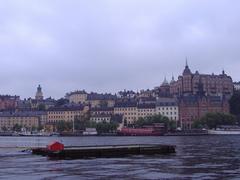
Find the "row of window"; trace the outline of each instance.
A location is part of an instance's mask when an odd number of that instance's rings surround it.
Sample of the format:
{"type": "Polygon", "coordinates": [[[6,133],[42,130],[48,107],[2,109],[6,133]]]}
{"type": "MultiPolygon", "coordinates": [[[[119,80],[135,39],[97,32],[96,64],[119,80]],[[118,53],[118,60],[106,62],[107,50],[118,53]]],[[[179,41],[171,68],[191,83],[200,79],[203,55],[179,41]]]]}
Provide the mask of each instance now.
{"type": "Polygon", "coordinates": [[[91,118],[92,121],[98,121],[96,122],[101,121],[106,121],[106,122],[110,121],[110,118],[91,118]]]}
{"type": "Polygon", "coordinates": [[[75,113],[80,114],[80,112],[76,111],[49,111],[48,114],[66,114],[64,113],[71,114],[77,114],[75,113]]]}
{"type": "Polygon", "coordinates": [[[49,119],[60,119],[69,118],[73,118],[75,116],[70,115],[72,116],[49,116],[49,119]]]}
{"type": "MultiPolygon", "coordinates": [[[[159,107],[156,109],[161,110],[177,110],[177,107],[159,107]]],[[[123,108],[116,108],[115,111],[134,111],[137,109],[123,108]]],[[[138,112],[151,112],[155,111],[155,109],[138,109],[138,112]]]]}

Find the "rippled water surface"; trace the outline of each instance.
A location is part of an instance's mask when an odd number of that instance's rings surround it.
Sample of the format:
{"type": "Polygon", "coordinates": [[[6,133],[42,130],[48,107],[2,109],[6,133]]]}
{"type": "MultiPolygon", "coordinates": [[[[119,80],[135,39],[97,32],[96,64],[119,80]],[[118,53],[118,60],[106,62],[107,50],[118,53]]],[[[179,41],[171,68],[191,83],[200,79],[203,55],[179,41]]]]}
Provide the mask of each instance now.
{"type": "Polygon", "coordinates": [[[0,179],[88,179],[240,179],[240,136],[198,136],[186,137],[181,137],[50,137],[0,137],[0,179]],[[37,156],[21,152],[23,147],[44,146],[55,139],[62,142],[66,145],[99,145],[122,144],[145,144],[143,143],[169,144],[178,146],[176,154],[168,155],[146,156],[133,156],[122,158],[106,158],[94,159],[72,160],[61,160],[57,161],[49,160],[45,157],[37,156]]]}

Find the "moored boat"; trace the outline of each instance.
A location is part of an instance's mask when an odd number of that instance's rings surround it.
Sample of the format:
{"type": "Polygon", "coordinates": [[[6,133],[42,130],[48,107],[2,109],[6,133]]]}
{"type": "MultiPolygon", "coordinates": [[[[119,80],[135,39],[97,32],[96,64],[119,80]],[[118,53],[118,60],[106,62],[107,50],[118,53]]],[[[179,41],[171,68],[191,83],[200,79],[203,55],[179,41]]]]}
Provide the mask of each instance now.
{"type": "Polygon", "coordinates": [[[208,130],[208,134],[223,135],[240,135],[240,127],[238,126],[220,126],[215,130],[208,130]]]}
{"type": "Polygon", "coordinates": [[[164,125],[160,123],[156,123],[156,124],[149,126],[145,126],[141,128],[132,128],[124,127],[117,131],[118,136],[119,135],[126,136],[159,136],[164,135],[165,130],[164,129],[164,125]]]}

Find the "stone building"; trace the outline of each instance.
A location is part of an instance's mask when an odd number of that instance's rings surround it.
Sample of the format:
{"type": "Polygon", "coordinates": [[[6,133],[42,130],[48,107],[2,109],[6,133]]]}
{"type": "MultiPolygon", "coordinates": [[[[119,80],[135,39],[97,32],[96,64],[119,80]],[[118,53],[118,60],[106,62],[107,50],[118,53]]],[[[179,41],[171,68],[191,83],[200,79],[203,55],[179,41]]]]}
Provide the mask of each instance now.
{"type": "Polygon", "coordinates": [[[133,100],[124,100],[126,101],[122,101],[116,102],[116,103],[114,107],[114,115],[122,115],[124,122],[125,123],[129,124],[133,124],[138,118],[137,102],[133,100]]]}
{"type": "Polygon", "coordinates": [[[93,115],[104,114],[109,115],[113,115],[114,113],[114,108],[112,107],[95,107],[90,109],[90,114],[93,115]]]}
{"type": "Polygon", "coordinates": [[[152,104],[138,104],[137,107],[137,114],[136,119],[140,118],[144,118],[148,116],[154,116],[156,113],[156,104],[154,103],[152,104]]]}
{"type": "Polygon", "coordinates": [[[0,111],[5,110],[12,110],[16,108],[20,100],[20,97],[18,96],[2,95],[0,95],[0,111]]]}
{"type": "MultiPolygon", "coordinates": [[[[154,91],[154,95],[157,97],[171,97],[170,92],[170,85],[167,80],[165,76],[163,83],[158,87],[155,87],[153,91],[154,91]]],[[[172,84],[172,81],[171,82],[172,84]]]]}
{"type": "Polygon", "coordinates": [[[173,120],[177,122],[178,122],[179,118],[179,110],[177,100],[175,98],[171,98],[161,97],[163,98],[158,98],[156,102],[156,114],[159,115],[159,114],[165,116],[169,118],[169,120],[173,120]]]}
{"type": "Polygon", "coordinates": [[[15,125],[18,125],[29,130],[30,130],[33,128],[37,128],[40,126],[38,125],[43,125],[45,124],[47,120],[47,116],[46,112],[34,111],[29,111],[25,112],[4,112],[0,114],[0,129],[7,128],[5,129],[12,130],[15,125]]]}
{"type": "Polygon", "coordinates": [[[96,115],[91,115],[90,120],[90,121],[98,123],[103,122],[110,123],[112,116],[113,115],[107,114],[94,114],[96,115]]]}
{"type": "Polygon", "coordinates": [[[179,98],[179,106],[180,126],[184,129],[191,129],[192,127],[193,122],[198,119],[205,115],[207,113],[212,113],[216,112],[225,113],[229,113],[229,105],[228,100],[219,96],[215,96],[195,95],[190,95],[188,96],[183,96],[179,98]]]}
{"type": "Polygon", "coordinates": [[[75,118],[84,116],[89,110],[89,108],[88,106],[78,105],[76,106],[71,106],[57,107],[53,107],[48,109],[47,112],[48,123],[55,123],[61,121],[69,122],[73,122],[75,119],[75,118]]]}
{"type": "Polygon", "coordinates": [[[85,90],[80,90],[82,91],[77,91],[71,92],[66,94],[66,98],[68,99],[70,103],[81,104],[87,103],[87,97],[88,95],[85,90]]]}
{"type": "Polygon", "coordinates": [[[170,84],[170,94],[176,97],[179,97],[183,95],[194,95],[198,94],[199,87],[198,89],[199,83],[203,84],[203,89],[205,93],[206,96],[225,96],[226,98],[230,98],[233,93],[233,82],[231,77],[227,75],[224,71],[220,75],[208,74],[201,74],[197,71],[194,73],[192,73],[187,63],[186,64],[186,65],[182,75],[178,77],[178,81],[172,81],[170,84]]]}
{"type": "Polygon", "coordinates": [[[91,107],[114,107],[116,98],[117,98],[117,96],[110,94],[104,93],[106,94],[91,93],[87,95],[87,101],[89,105],[90,103],[91,107]]]}

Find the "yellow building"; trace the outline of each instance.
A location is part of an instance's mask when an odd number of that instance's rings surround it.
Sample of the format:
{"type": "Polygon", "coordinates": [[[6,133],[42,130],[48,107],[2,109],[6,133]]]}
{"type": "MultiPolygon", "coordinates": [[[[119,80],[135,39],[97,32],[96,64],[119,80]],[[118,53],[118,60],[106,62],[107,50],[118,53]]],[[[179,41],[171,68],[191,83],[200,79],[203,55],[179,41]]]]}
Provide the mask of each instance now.
{"type": "Polygon", "coordinates": [[[136,102],[119,102],[115,104],[114,111],[114,115],[121,115],[123,116],[123,120],[128,124],[132,124],[138,119],[138,115],[137,104],[136,102]]]}
{"type": "Polygon", "coordinates": [[[92,107],[114,107],[116,98],[118,98],[114,95],[110,94],[102,94],[94,93],[90,93],[90,95],[89,93],[87,97],[87,101],[91,106],[92,107]]]}
{"type": "Polygon", "coordinates": [[[136,117],[141,118],[139,117],[144,118],[148,116],[152,116],[156,115],[156,105],[154,104],[138,104],[137,108],[138,114],[137,114],[138,116],[136,117]]]}
{"type": "Polygon", "coordinates": [[[89,111],[89,107],[87,106],[80,105],[78,106],[74,106],[58,107],[50,108],[47,112],[47,116],[49,124],[50,123],[55,123],[61,121],[71,122],[71,121],[75,120],[76,117],[78,117],[82,116],[89,111]]]}
{"type": "Polygon", "coordinates": [[[83,90],[81,91],[76,91],[66,94],[66,97],[69,101],[71,103],[80,104],[78,103],[83,104],[87,102],[87,98],[88,94],[83,90]]]}
{"type": "Polygon", "coordinates": [[[40,124],[41,118],[41,116],[34,113],[24,112],[20,112],[16,113],[4,113],[0,114],[0,129],[3,130],[3,129],[12,130],[15,125],[18,125],[25,128],[30,130],[33,128],[38,128],[40,124]]]}

